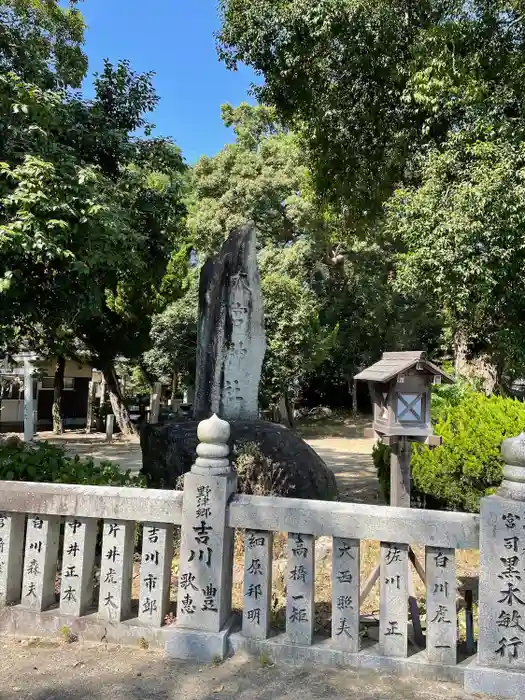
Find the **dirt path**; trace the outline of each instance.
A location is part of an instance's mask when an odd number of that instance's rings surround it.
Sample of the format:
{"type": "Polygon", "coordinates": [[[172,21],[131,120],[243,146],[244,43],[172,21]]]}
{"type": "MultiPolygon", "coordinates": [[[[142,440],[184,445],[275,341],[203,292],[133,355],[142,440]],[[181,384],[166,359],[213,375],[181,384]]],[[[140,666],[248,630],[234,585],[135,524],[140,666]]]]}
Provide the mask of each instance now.
{"type": "Polygon", "coordinates": [[[317,439],[307,439],[308,444],[316,451],[335,474],[337,481],[341,500],[359,503],[376,504],[380,501],[379,487],[374,466],[371,455],[374,440],[370,439],[356,438],[325,437],[317,439]]]}
{"type": "Polygon", "coordinates": [[[115,646],[56,643],[52,641],[25,640],[21,642],[3,641],[0,645],[0,699],[5,700],[177,700],[315,700],[323,698],[335,700],[466,700],[475,697],[464,693],[458,685],[392,677],[371,671],[314,667],[269,666],[264,659],[253,659],[240,652],[220,665],[204,665],[165,659],[157,652],[125,649],[115,646]]]}
{"type": "MultiPolygon", "coordinates": [[[[379,491],[376,473],[371,456],[373,440],[354,437],[321,437],[306,440],[334,472],[337,478],[341,500],[374,504],[379,503],[379,491]]],[[[69,453],[92,457],[97,460],[108,460],[119,464],[124,471],[129,469],[136,474],[142,467],[140,446],[138,438],[122,439],[117,437],[113,442],[107,443],[103,434],[98,433],[87,435],[80,431],[70,431],[59,437],[50,432],[40,433],[39,439],[63,445],[69,453]]]]}

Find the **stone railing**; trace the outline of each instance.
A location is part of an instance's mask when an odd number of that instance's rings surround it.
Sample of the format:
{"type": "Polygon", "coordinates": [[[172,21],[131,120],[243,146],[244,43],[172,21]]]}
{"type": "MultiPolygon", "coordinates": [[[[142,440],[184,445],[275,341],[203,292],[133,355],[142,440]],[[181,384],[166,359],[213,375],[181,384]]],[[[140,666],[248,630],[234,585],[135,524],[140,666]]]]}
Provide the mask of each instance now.
{"type": "Polygon", "coordinates": [[[147,643],[162,647],[168,656],[211,662],[241,648],[273,658],[403,671],[427,677],[464,680],[466,688],[513,698],[525,698],[525,570],[522,560],[525,549],[525,436],[506,441],[502,452],[507,462],[501,494],[483,499],[481,515],[243,495],[236,495],[236,476],[229,463],[229,425],[215,416],[199,425],[196,463],[185,477],[184,492],[135,489],[3,482],[0,498],[0,631],[36,634],[55,634],[63,627],[84,638],[147,643]],[[472,645],[458,654],[456,551],[481,547],[478,650],[474,656],[472,645]],[[361,637],[360,609],[369,581],[360,592],[360,547],[363,540],[379,541],[380,612],[377,643],[361,637]],[[315,537],[332,537],[332,610],[330,638],[315,637],[315,537]],[[287,532],[286,629],[277,633],[271,626],[273,534],[287,532]],[[244,533],[244,602],[241,620],[232,615],[233,541],[235,529],[244,533]],[[426,623],[425,636],[419,624],[409,568],[414,544],[425,547],[425,566],[416,565],[426,587],[426,623]],[[176,621],[172,613],[168,625],[163,624],[168,611],[175,526],[181,524],[176,621]],[[414,630],[410,635],[409,610],[414,630]],[[133,571],[137,585],[132,590],[133,571]],[[142,543],[135,542],[140,531],[142,543]]]}
{"type": "Polygon", "coordinates": [[[2,482],[0,493],[0,607],[0,628],[3,632],[52,633],[66,629],[87,639],[102,639],[121,641],[145,638],[148,643],[163,644],[163,637],[158,635],[168,610],[175,527],[181,522],[183,492],[74,485],[2,482]],[[142,541],[139,569],[138,607],[132,610],[132,582],[135,559],[135,540],[141,535],[142,541]]]}
{"type": "Polygon", "coordinates": [[[474,515],[448,512],[414,511],[400,508],[248,496],[237,496],[230,505],[228,523],[233,528],[245,528],[244,608],[241,633],[232,635],[233,645],[256,649],[276,658],[321,660],[357,666],[399,668],[409,664],[425,665],[430,675],[438,675],[435,666],[440,666],[440,676],[456,678],[462,674],[458,664],[455,549],[477,549],[479,545],[479,518],[474,515]],[[380,603],[379,642],[364,647],[360,633],[360,543],[363,539],[380,541],[380,603]],[[331,639],[314,638],[315,564],[315,536],[332,536],[332,602],[331,639]],[[408,618],[410,590],[409,545],[425,545],[426,617],[426,649],[419,650],[409,643],[408,618]],[[272,636],[269,623],[272,585],[272,538],[274,532],[288,532],[287,571],[286,632],[272,636]]]}

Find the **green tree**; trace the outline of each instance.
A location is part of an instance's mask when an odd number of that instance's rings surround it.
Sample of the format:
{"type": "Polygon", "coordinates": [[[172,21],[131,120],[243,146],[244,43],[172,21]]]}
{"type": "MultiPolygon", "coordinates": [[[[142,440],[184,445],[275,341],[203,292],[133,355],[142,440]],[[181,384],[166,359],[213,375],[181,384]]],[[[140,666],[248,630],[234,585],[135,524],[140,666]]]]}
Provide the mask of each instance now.
{"type": "Polygon", "coordinates": [[[114,67],[107,63],[95,82],[95,99],[88,101],[64,88],[77,85],[86,67],[80,48],[82,21],[77,9],[60,9],[55,3],[15,2],[0,5],[7,8],[0,18],[14,42],[18,41],[17,49],[0,46],[0,58],[11,70],[0,77],[0,122],[0,152],[6,156],[0,167],[0,221],[4,234],[0,241],[0,324],[3,346],[42,345],[44,340],[62,355],[74,353],[79,338],[83,349],[104,373],[116,418],[124,433],[132,429],[114,369],[115,358],[123,353],[133,359],[148,349],[151,315],[180,292],[174,278],[180,267],[177,251],[185,236],[181,190],[183,163],[179,149],[167,139],[150,139],[151,127],[144,116],[157,102],[150,74],[136,75],[125,61],[114,67]],[[141,129],[147,138],[138,138],[133,134],[141,129]],[[29,55],[36,41],[35,56],[29,55]],[[40,61],[40,69],[30,63],[40,61]]]}
{"type": "Polygon", "coordinates": [[[473,144],[461,134],[451,138],[442,152],[433,152],[425,162],[421,186],[398,189],[389,203],[386,223],[389,233],[399,241],[405,252],[399,258],[395,283],[402,291],[418,290],[445,312],[453,337],[466,339],[471,354],[487,356],[494,367],[500,388],[522,371],[525,364],[525,333],[521,319],[525,312],[525,204],[523,182],[525,171],[525,149],[523,144],[495,138],[473,144]]]}
{"type": "MultiPolygon", "coordinates": [[[[263,102],[273,107],[283,124],[295,129],[305,146],[317,193],[330,199],[348,231],[381,245],[396,271],[392,294],[402,294],[401,306],[437,320],[427,328],[436,344],[436,326],[443,325],[443,344],[455,348],[458,355],[488,356],[500,384],[524,369],[523,337],[516,321],[522,308],[522,245],[520,189],[521,147],[525,132],[525,25],[522,2],[515,0],[426,0],[415,4],[409,0],[385,0],[372,4],[357,0],[283,1],[223,0],[219,52],[232,69],[241,60],[261,73],[265,82],[254,90],[263,102]]],[[[397,344],[403,344],[397,334],[411,328],[395,323],[397,344]]]]}
{"type": "Polygon", "coordinates": [[[150,335],[152,343],[151,349],[145,353],[144,360],[145,364],[152,375],[166,383],[171,382],[176,391],[180,383],[187,385],[194,382],[196,362],[198,301],[197,297],[198,281],[196,280],[186,294],[178,300],[167,306],[163,312],[153,317],[150,335]]]}
{"type": "Polygon", "coordinates": [[[449,132],[486,117],[493,123],[521,130],[525,34],[521,3],[514,0],[424,0],[415,4],[412,0],[381,0],[373,4],[358,0],[286,0],[276,3],[271,0],[221,0],[222,27],[218,37],[219,53],[231,69],[241,62],[248,64],[264,77],[264,82],[254,90],[264,103],[274,106],[283,122],[300,129],[307,145],[318,189],[344,205],[352,226],[376,214],[396,183],[418,174],[414,160],[430,144],[438,145],[447,139],[449,132]]]}
{"type": "Polygon", "coordinates": [[[85,25],[81,12],[77,8],[78,0],[69,0],[66,7],[57,0],[0,0],[0,73],[5,76],[11,72],[26,82],[45,90],[60,87],[69,87],[78,88],[87,71],[87,59],[82,50],[85,25]]]}
{"type": "Polygon", "coordinates": [[[278,401],[283,395],[288,400],[296,398],[303,379],[308,371],[324,359],[328,348],[333,342],[333,327],[322,326],[319,321],[320,305],[313,288],[319,258],[330,259],[331,245],[329,228],[325,223],[312,194],[309,175],[297,137],[284,129],[276,121],[274,111],[264,107],[243,104],[236,108],[225,104],[222,109],[225,124],[234,128],[236,141],[211,158],[202,158],[193,169],[189,205],[188,225],[200,260],[217,250],[231,230],[251,219],[255,221],[259,234],[260,260],[268,346],[264,365],[262,389],[265,402],[278,401]]]}
{"type": "Polygon", "coordinates": [[[313,204],[301,194],[307,185],[308,173],[295,136],[281,129],[271,121],[273,112],[261,106],[242,104],[238,109],[225,104],[222,109],[225,125],[233,125],[237,138],[236,143],[228,145],[215,156],[201,158],[193,168],[188,222],[196,247],[201,255],[216,251],[230,231],[249,220],[256,222],[262,244],[270,241],[284,244],[294,241],[312,216],[313,204]]]}

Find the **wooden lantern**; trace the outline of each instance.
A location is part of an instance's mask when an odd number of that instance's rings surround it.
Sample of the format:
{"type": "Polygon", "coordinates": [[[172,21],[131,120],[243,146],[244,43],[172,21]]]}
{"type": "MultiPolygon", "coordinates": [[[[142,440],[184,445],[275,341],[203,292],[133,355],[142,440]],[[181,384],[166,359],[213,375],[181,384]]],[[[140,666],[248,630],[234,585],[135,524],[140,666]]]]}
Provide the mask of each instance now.
{"type": "Polygon", "coordinates": [[[453,383],[452,379],[427,359],[424,351],[411,351],[407,352],[384,352],[380,361],[359,373],[355,378],[368,381],[373,403],[373,436],[381,438],[383,442],[390,444],[400,438],[408,438],[412,441],[424,442],[435,445],[441,443],[441,438],[433,435],[430,414],[430,397],[432,384],[453,383]]]}

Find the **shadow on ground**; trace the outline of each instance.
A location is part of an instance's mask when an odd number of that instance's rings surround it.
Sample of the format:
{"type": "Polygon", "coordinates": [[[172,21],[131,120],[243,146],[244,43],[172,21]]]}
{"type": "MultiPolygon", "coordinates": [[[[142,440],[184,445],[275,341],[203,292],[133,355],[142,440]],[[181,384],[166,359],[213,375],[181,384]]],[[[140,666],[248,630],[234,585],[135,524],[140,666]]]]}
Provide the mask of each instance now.
{"type": "Polygon", "coordinates": [[[165,659],[158,652],[79,644],[55,644],[47,642],[44,646],[26,646],[10,641],[1,645],[3,663],[0,668],[1,700],[293,700],[311,700],[325,698],[336,700],[439,700],[457,700],[468,698],[458,685],[392,677],[371,671],[356,671],[349,669],[331,669],[323,667],[292,667],[269,664],[267,659],[254,659],[240,653],[218,665],[204,665],[165,659]]]}

